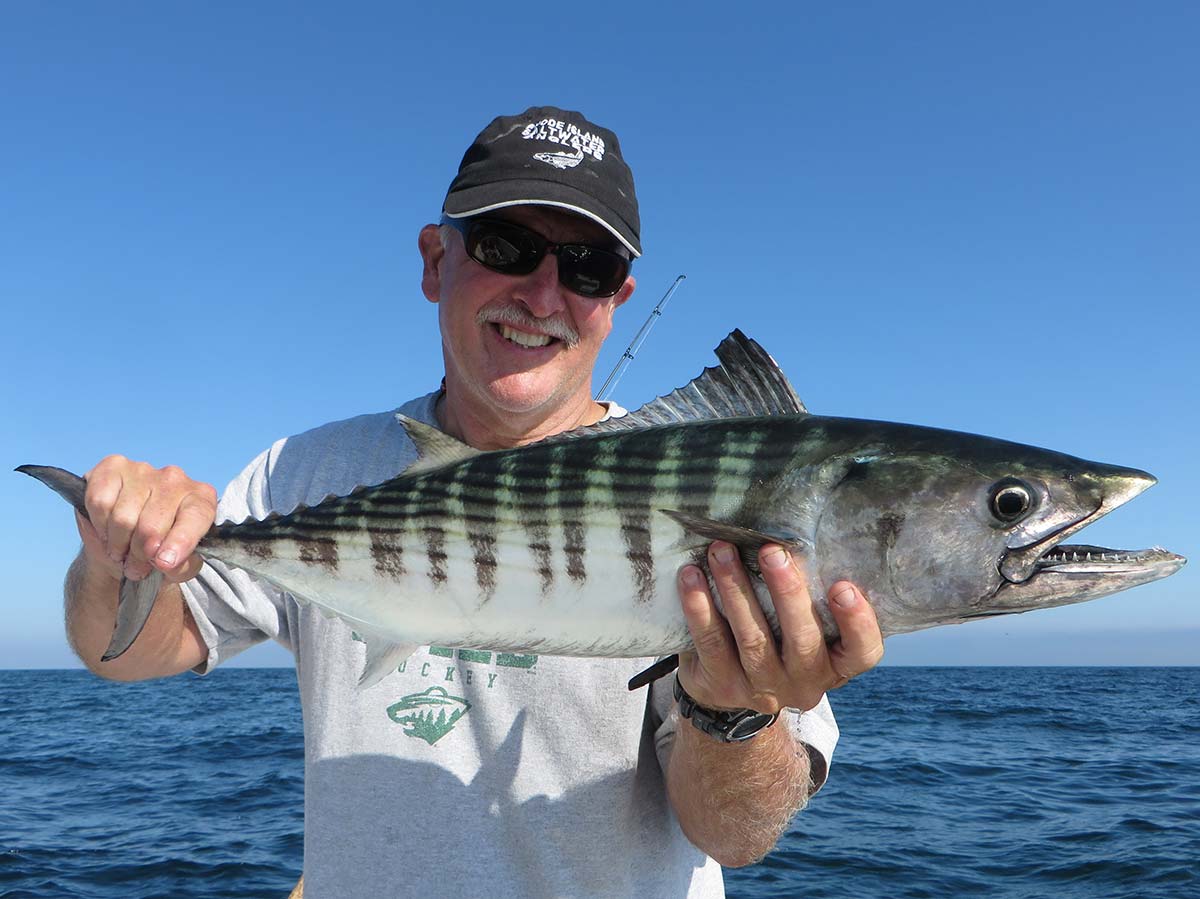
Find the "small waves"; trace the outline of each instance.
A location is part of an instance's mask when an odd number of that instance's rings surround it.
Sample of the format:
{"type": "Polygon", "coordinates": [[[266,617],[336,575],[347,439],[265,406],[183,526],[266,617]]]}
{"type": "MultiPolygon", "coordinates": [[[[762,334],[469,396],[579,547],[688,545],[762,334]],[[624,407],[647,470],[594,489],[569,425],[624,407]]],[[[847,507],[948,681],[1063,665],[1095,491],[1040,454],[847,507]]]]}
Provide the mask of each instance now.
{"type": "MultiPolygon", "coordinates": [[[[833,697],[842,735],[830,780],[764,863],[725,874],[731,899],[803,897],[1055,897],[1059,899],[1180,899],[1200,894],[1200,669],[931,669],[881,668],[853,681],[833,697]]],[[[230,670],[150,684],[107,685],[82,672],[0,672],[0,897],[187,897],[285,897],[300,873],[303,847],[303,748],[294,672],[230,670]]]]}
{"type": "Polygon", "coordinates": [[[0,873],[0,896],[73,897],[186,896],[201,899],[235,896],[285,897],[299,876],[303,847],[303,747],[294,672],[232,670],[147,684],[119,685],[101,683],[84,672],[0,672],[0,873]]]}
{"type": "Polygon", "coordinates": [[[775,852],[757,867],[726,872],[728,895],[746,899],[782,895],[778,880],[790,871],[806,896],[948,896],[1029,897],[1174,899],[1200,894],[1200,742],[1193,737],[1199,715],[1200,669],[924,669],[882,668],[851,682],[833,697],[842,735],[829,783],[798,818],[775,852]]]}

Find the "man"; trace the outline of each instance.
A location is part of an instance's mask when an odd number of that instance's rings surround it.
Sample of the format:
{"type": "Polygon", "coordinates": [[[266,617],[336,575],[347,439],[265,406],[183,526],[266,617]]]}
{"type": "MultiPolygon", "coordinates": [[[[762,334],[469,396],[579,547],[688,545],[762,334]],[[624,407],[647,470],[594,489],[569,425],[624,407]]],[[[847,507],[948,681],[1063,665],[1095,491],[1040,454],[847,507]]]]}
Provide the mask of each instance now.
{"type": "MultiPolygon", "coordinates": [[[[631,694],[625,682],[652,660],[579,659],[425,647],[382,682],[361,691],[354,684],[365,654],[349,627],[236,570],[201,561],[192,551],[218,513],[216,492],[180,473],[110,456],[89,472],[87,502],[91,523],[79,521],[84,548],[68,579],[68,634],[82,659],[101,676],[129,680],[207,670],[257,641],[275,638],[295,654],[304,713],[306,758],[305,894],[310,898],[391,895],[564,895],[721,896],[721,865],[747,865],[769,851],[791,816],[823,781],[838,731],[822,694],[878,662],[883,646],[870,606],[851,584],[834,584],[830,599],[844,639],[830,650],[824,645],[801,572],[781,547],[766,547],[759,558],[784,634],[776,645],[732,546],[714,542],[708,564],[726,611],[720,616],[701,570],[688,565],[679,574],[680,600],[698,650],[682,656],[678,676],[631,694]],[[112,632],[119,577],[144,578],[153,566],[168,577],[148,625],[129,652],[108,664],[97,662],[112,632]]],[[[635,290],[629,262],[641,252],[636,194],[615,135],[573,112],[543,106],[493,121],[469,148],[446,197],[442,226],[426,225],[419,234],[423,294],[438,306],[446,372],[442,388],[400,409],[480,449],[518,446],[622,412],[592,400],[591,372],[616,310],[635,290]]],[[[230,484],[218,508],[222,519],[259,517],[396,476],[416,455],[403,429],[387,411],[334,423],[276,443],[230,484]]]]}

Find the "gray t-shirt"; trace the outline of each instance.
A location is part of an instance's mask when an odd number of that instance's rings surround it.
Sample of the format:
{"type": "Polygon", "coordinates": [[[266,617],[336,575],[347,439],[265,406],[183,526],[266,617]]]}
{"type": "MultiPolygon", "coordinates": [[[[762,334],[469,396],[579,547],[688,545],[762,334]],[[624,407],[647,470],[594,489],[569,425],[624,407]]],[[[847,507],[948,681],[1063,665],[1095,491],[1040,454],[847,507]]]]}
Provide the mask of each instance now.
{"type": "MultiPolygon", "coordinates": [[[[654,659],[590,659],[422,647],[396,672],[364,691],[355,686],[366,652],[349,626],[236,569],[213,562],[182,590],[210,652],[199,673],[270,637],[294,653],[303,710],[305,749],[305,899],[400,896],[556,897],[560,896],[723,897],[722,868],[685,838],[668,804],[664,774],[677,723],[670,693],[671,677],[631,694],[625,683],[654,659]]],[[[275,443],[229,485],[220,502],[217,520],[259,518],[393,478],[416,458],[413,445],[391,411],[336,422],[275,443]]],[[[822,780],[839,733],[827,701],[787,722],[813,755],[813,774],[822,780]]],[[[400,407],[406,415],[435,425],[435,392],[400,407]]]]}

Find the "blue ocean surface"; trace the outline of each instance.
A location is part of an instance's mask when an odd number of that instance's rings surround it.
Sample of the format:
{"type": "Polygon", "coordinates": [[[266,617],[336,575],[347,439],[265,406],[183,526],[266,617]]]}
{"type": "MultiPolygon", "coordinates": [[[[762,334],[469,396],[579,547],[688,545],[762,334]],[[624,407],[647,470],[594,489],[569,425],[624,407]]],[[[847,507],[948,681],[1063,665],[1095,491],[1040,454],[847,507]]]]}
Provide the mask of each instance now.
{"type": "MultiPolygon", "coordinates": [[[[1200,668],[921,668],[883,667],[855,680],[833,697],[843,734],[831,779],[764,863],[726,873],[730,897],[1029,897],[1173,899],[1200,897],[1200,668]]],[[[149,684],[109,685],[79,671],[0,671],[0,897],[20,897],[262,897],[285,899],[301,870],[303,767],[301,724],[294,672],[278,669],[229,669],[149,684]]]]}

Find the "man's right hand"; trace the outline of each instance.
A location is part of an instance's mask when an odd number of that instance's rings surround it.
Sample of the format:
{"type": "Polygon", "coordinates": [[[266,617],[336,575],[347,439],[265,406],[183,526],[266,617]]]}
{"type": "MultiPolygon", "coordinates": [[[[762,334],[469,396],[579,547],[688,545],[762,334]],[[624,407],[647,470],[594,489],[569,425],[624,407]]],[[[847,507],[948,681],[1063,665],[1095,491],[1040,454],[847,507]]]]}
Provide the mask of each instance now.
{"type": "Polygon", "coordinates": [[[203,562],[194,550],[216,520],[217,494],[213,486],[190,479],[175,465],[159,469],[115,455],[106,457],[85,475],[88,484],[84,500],[91,522],[76,514],[77,522],[89,565],[95,566],[118,580],[123,576],[138,581],[157,568],[169,582],[178,583],[196,576],[203,562]]]}

